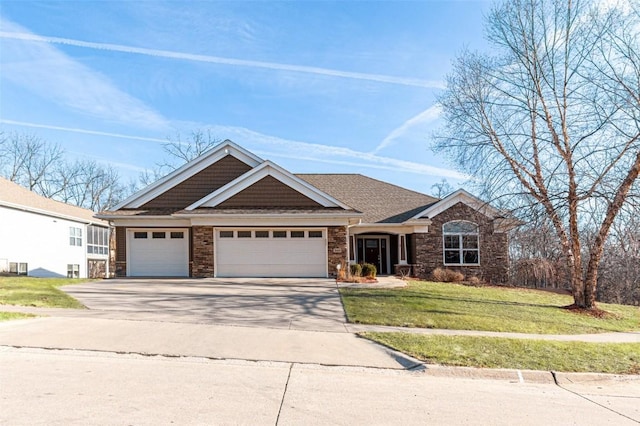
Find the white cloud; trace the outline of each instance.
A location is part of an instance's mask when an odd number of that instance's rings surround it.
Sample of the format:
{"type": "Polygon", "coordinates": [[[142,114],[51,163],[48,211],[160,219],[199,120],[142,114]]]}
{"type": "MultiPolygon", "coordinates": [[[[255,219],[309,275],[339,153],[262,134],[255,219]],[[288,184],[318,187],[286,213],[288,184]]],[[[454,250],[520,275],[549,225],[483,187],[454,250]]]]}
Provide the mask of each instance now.
{"type": "Polygon", "coordinates": [[[97,131],[79,128],[74,128],[59,126],[35,123],[5,119],[0,119],[0,123],[5,124],[33,128],[38,128],[52,130],[62,131],[85,134],[110,137],[122,139],[136,140],[162,143],[166,143],[167,139],[154,138],[121,134],[117,133],[97,131]]]}
{"type": "Polygon", "coordinates": [[[238,59],[171,51],[136,47],[115,44],[90,42],[66,38],[41,36],[21,31],[6,31],[0,31],[0,38],[19,40],[24,41],[66,45],[101,50],[112,51],[150,56],[226,65],[269,69],[273,70],[295,72],[342,78],[371,81],[383,83],[429,88],[443,88],[445,84],[441,81],[383,75],[344,71],[317,67],[238,59]]]}
{"type": "Polygon", "coordinates": [[[139,100],[118,89],[109,79],[93,70],[75,61],[54,47],[44,43],[33,43],[29,37],[37,37],[18,25],[0,17],[0,27],[3,28],[2,37],[14,40],[2,43],[2,55],[0,55],[0,64],[2,68],[2,77],[44,98],[49,99],[59,105],[99,118],[124,124],[157,129],[166,129],[167,125],[166,119],[139,100]],[[10,37],[3,37],[7,34],[22,34],[24,38],[10,37]]]}
{"type": "Polygon", "coordinates": [[[374,154],[393,144],[397,139],[405,135],[413,129],[419,126],[430,123],[438,119],[442,112],[442,108],[438,105],[434,105],[417,115],[404,122],[404,123],[390,132],[383,140],[372,152],[374,154]]]}
{"type": "MultiPolygon", "coordinates": [[[[276,157],[349,166],[350,169],[357,168],[369,168],[428,176],[465,180],[469,177],[453,170],[420,163],[407,161],[354,150],[348,148],[283,139],[275,136],[266,135],[252,130],[240,127],[216,125],[207,125],[202,123],[183,122],[175,123],[176,127],[192,129],[210,129],[212,133],[226,139],[230,139],[249,149],[264,158],[276,157]]],[[[0,123],[27,127],[48,129],[78,133],[154,142],[167,142],[163,139],[134,136],[86,129],[65,127],[0,119],[0,123]]]]}
{"type": "Polygon", "coordinates": [[[214,134],[229,135],[228,138],[237,141],[243,146],[254,145],[270,148],[268,151],[262,151],[266,157],[273,156],[335,164],[354,165],[362,167],[381,169],[404,173],[410,173],[420,175],[465,180],[469,177],[454,170],[432,166],[427,164],[402,160],[394,158],[380,156],[373,153],[362,152],[343,147],[288,140],[259,133],[246,128],[225,126],[208,126],[214,134]]]}

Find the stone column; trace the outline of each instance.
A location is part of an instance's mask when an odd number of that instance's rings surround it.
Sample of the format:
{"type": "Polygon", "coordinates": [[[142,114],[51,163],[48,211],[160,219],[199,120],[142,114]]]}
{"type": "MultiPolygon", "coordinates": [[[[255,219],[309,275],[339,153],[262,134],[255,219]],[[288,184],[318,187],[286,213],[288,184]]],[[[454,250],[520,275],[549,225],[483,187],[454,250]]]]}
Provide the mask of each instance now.
{"type": "Polygon", "coordinates": [[[192,276],[198,278],[214,277],[214,241],[213,226],[194,226],[191,229],[192,234],[193,250],[192,276]]]}

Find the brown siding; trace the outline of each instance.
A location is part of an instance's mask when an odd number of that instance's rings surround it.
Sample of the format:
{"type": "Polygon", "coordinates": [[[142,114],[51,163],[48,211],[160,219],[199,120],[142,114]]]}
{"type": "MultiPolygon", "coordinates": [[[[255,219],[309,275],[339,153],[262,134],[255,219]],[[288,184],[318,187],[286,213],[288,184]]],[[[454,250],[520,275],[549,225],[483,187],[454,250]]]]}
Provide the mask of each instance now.
{"type": "Polygon", "coordinates": [[[480,266],[455,266],[447,265],[446,268],[459,271],[467,277],[475,276],[487,282],[494,283],[503,283],[507,281],[509,264],[508,251],[508,235],[504,233],[494,233],[492,220],[466,205],[462,203],[458,203],[440,214],[433,218],[427,234],[414,234],[412,239],[415,243],[411,245],[415,250],[417,269],[414,273],[423,278],[430,278],[431,271],[438,267],[444,267],[443,254],[442,225],[447,222],[454,220],[467,220],[479,224],[480,266]]]}
{"type": "Polygon", "coordinates": [[[250,166],[230,155],[228,155],[212,165],[145,204],[142,208],[175,208],[182,209],[201,199],[233,180],[250,170],[250,166]]]}
{"type": "Polygon", "coordinates": [[[122,277],[126,276],[127,270],[126,259],[126,227],[116,227],[115,232],[115,265],[113,265],[112,273],[117,277],[122,277]]]}
{"type": "Polygon", "coordinates": [[[348,261],[347,257],[348,253],[348,240],[347,236],[348,234],[346,226],[340,226],[336,227],[329,227],[328,230],[327,240],[328,260],[328,272],[330,277],[335,277],[337,272],[336,266],[340,264],[342,268],[348,267],[348,261]]]}
{"type": "Polygon", "coordinates": [[[269,175],[232,197],[217,206],[219,208],[311,208],[322,207],[321,205],[279,181],[270,175],[269,175]]]}
{"type": "Polygon", "coordinates": [[[191,270],[192,276],[197,278],[214,277],[214,240],[213,227],[209,226],[195,226],[192,228],[193,242],[193,258],[191,270]]]}

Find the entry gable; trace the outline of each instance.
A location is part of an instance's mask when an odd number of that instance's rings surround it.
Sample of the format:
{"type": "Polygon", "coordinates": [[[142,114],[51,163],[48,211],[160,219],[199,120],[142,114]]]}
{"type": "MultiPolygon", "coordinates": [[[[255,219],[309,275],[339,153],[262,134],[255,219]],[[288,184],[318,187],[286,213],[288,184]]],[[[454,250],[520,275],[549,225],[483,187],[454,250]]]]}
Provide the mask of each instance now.
{"type": "Polygon", "coordinates": [[[182,166],[166,176],[129,197],[110,210],[145,208],[182,208],[217,190],[262,163],[262,159],[229,140],[226,140],[200,156],[182,166]]]}
{"type": "Polygon", "coordinates": [[[431,219],[441,213],[455,205],[461,202],[490,218],[494,219],[504,216],[502,212],[479,199],[463,189],[459,189],[415,215],[412,219],[431,219]]]}
{"type": "Polygon", "coordinates": [[[315,207],[351,209],[351,208],[273,163],[265,160],[263,163],[214,192],[189,206],[185,210],[193,210],[200,207],[222,207],[226,208],[233,207],[254,208],[277,207],[315,207]]]}

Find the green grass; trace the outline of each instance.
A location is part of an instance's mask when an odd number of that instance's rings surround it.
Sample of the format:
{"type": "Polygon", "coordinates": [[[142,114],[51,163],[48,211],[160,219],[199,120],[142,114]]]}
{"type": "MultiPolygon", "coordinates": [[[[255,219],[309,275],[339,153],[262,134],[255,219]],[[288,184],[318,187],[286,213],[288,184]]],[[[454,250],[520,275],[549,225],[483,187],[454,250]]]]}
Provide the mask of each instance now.
{"type": "Polygon", "coordinates": [[[486,337],[425,335],[406,333],[388,333],[366,332],[362,336],[432,364],[486,368],[504,368],[572,372],[594,372],[618,374],[640,374],[640,343],[602,343],[568,342],[486,337]]]}
{"type": "Polygon", "coordinates": [[[0,277],[0,304],[40,307],[79,308],[85,308],[82,304],[57,288],[61,286],[83,282],[76,279],[56,278],[11,277],[0,277]]]}
{"type": "Polygon", "coordinates": [[[543,291],[502,287],[476,287],[447,283],[421,282],[410,282],[406,288],[384,289],[366,289],[344,288],[340,290],[349,322],[356,323],[411,327],[552,334],[577,334],[640,330],[640,309],[636,307],[601,303],[597,306],[611,314],[604,318],[598,318],[560,308],[574,302],[570,296],[543,291]]]}
{"type": "Polygon", "coordinates": [[[17,319],[33,318],[35,315],[21,313],[7,312],[0,312],[0,322],[5,321],[17,319]]]}

